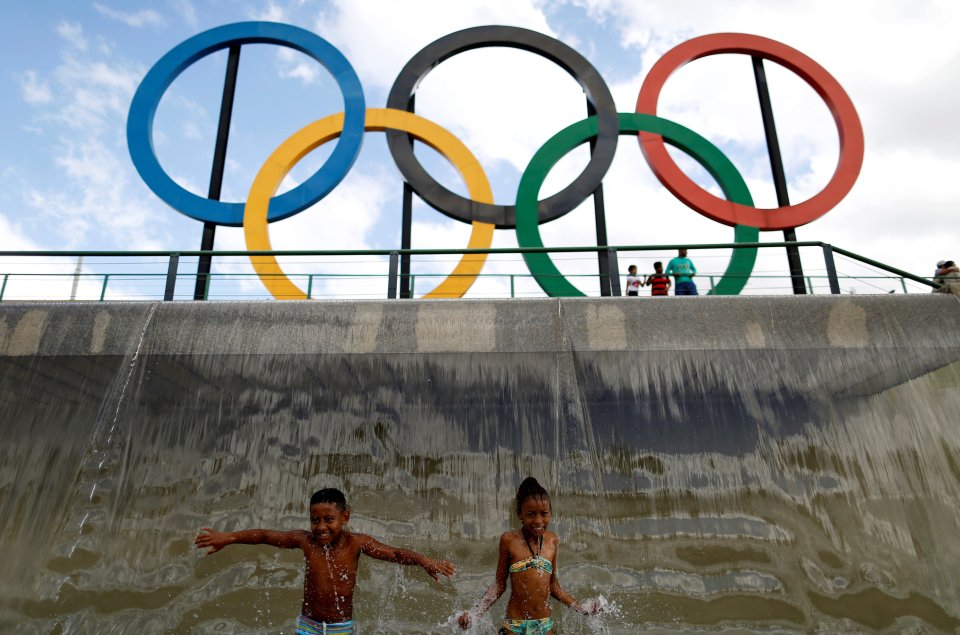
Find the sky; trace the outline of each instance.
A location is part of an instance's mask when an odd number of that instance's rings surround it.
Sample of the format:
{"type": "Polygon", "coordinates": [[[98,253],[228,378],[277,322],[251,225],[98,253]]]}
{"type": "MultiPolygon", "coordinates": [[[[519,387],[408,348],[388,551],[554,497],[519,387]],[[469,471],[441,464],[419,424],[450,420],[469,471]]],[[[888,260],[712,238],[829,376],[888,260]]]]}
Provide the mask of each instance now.
{"type": "MultiPolygon", "coordinates": [[[[428,43],[462,28],[495,24],[525,27],[558,39],[587,57],[607,83],[621,112],[633,112],[641,84],[654,63],[667,51],[693,37],[726,31],[753,34],[780,41],[811,57],[841,83],[859,112],[866,143],[862,172],[850,192],[831,212],[797,229],[798,239],[823,241],[926,277],[932,274],[936,260],[960,258],[956,217],[960,192],[960,130],[954,114],[960,110],[960,3],[934,0],[733,0],[721,3],[704,0],[457,0],[351,0],[161,0],[146,2],[36,0],[4,6],[5,36],[0,43],[0,250],[192,250],[200,247],[201,223],[176,212],[149,190],[133,167],[126,143],[126,121],[132,97],[145,73],[169,50],[195,34],[223,24],[252,20],[276,21],[311,30],[341,51],[359,75],[368,107],[384,107],[389,90],[404,64],[428,43]]],[[[461,54],[438,65],[418,86],[417,113],[449,130],[469,147],[490,179],[496,203],[513,204],[521,175],[535,152],[551,135],[586,116],[583,91],[566,72],[533,53],[490,47],[461,54]]],[[[265,158],[297,129],[344,108],[338,87],[324,67],[298,52],[265,44],[242,48],[222,199],[242,203],[265,158]]],[[[750,59],[742,54],[703,58],[678,69],[661,92],[657,114],[689,127],[720,147],[742,173],[758,207],[777,207],[750,59]]],[[[380,132],[370,132],[350,173],[328,197],[295,216],[269,226],[274,249],[394,249],[399,247],[402,180],[380,132]]],[[[633,137],[623,136],[603,184],[610,245],[733,242],[733,230],[684,206],[654,178],[633,137]]],[[[223,50],[197,61],[176,80],[159,103],[153,131],[157,155],[166,172],[184,187],[203,196],[207,193],[226,59],[223,50]]],[[[818,94],[789,70],[765,63],[792,204],[811,198],[829,182],[839,157],[838,128],[818,94]]],[[[385,297],[385,259],[369,257],[282,259],[286,272],[318,274],[311,289],[314,297],[385,297]]],[[[161,292],[165,259],[85,259],[76,297],[95,300],[103,291],[103,273],[113,274],[104,297],[123,300],[161,292]]],[[[73,291],[70,276],[28,276],[24,273],[70,274],[76,270],[76,259],[2,259],[0,275],[10,272],[4,297],[63,297],[73,291]]],[[[542,296],[518,256],[491,258],[471,296],[542,296]]],[[[460,248],[467,244],[471,228],[415,201],[413,247],[460,248]]],[[[243,257],[215,261],[211,298],[265,297],[265,290],[243,257]]],[[[546,246],[595,245],[592,202],[540,228],[546,246]]],[[[763,249],[747,293],[788,293],[784,250],[763,249]]],[[[839,257],[844,293],[902,292],[901,282],[871,278],[880,272],[839,257]]],[[[559,269],[587,293],[597,293],[595,257],[581,254],[555,258],[559,269]]],[[[571,153],[551,171],[541,195],[559,191],[581,171],[590,155],[584,146],[571,153]]],[[[414,261],[416,295],[431,289],[455,265],[455,258],[421,258],[414,261]]],[[[436,179],[459,194],[467,191],[454,170],[436,153],[419,143],[416,154],[436,179]]],[[[725,268],[730,251],[693,252],[702,291],[725,268]]],[[[333,141],[298,162],[280,188],[289,189],[316,171],[331,152],[333,141]]],[[[803,250],[803,267],[819,293],[826,287],[819,249],[803,250]]],[[[621,270],[635,263],[643,273],[673,252],[619,253],[621,270]]],[[[242,228],[219,227],[216,249],[245,249],[242,228]]],[[[705,188],[719,191],[709,176],[676,152],[677,162],[705,188]]],[[[516,247],[513,230],[496,230],[493,247],[516,247]]],[[[193,284],[182,279],[176,297],[189,297],[193,284]]],[[[761,232],[763,242],[781,241],[783,233],[761,232]]],[[[196,265],[185,260],[180,272],[189,274],[196,265]]]]}

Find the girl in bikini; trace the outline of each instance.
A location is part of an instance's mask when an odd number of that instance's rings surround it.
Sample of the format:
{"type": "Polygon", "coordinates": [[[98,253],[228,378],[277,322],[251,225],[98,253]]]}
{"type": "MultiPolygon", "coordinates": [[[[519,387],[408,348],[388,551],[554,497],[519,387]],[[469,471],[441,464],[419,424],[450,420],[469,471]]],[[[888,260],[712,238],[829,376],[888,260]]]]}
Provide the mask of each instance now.
{"type": "Polygon", "coordinates": [[[555,572],[559,541],[557,535],[546,530],[551,518],[551,506],[548,493],[534,478],[528,477],[520,484],[516,498],[516,510],[522,529],[503,533],[499,542],[499,558],[495,580],[472,610],[461,614],[458,618],[459,627],[466,630],[505,592],[508,574],[511,582],[511,593],[506,611],[506,618],[499,631],[500,635],[551,635],[555,633],[549,600],[551,596],[583,615],[598,613],[599,605],[583,606],[561,588],[555,572]]]}

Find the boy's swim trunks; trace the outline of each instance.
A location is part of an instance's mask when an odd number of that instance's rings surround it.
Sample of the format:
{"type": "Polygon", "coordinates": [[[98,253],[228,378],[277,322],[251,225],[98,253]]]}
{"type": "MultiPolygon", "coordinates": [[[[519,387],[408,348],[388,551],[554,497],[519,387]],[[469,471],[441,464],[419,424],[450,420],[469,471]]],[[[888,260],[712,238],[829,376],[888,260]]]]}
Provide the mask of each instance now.
{"type": "Polygon", "coordinates": [[[508,635],[512,634],[519,635],[546,635],[554,628],[554,622],[551,616],[546,618],[529,620],[505,620],[500,631],[500,635],[508,635]]]}
{"type": "Polygon", "coordinates": [[[296,635],[353,635],[353,620],[339,623],[328,623],[318,622],[301,615],[297,617],[296,624],[296,635]]]}

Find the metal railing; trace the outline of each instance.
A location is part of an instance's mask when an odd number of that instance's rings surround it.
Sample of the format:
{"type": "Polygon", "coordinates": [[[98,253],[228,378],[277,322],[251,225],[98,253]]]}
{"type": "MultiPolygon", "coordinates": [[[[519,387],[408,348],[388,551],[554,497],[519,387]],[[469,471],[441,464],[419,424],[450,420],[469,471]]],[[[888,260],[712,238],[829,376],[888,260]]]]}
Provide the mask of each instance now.
{"type": "MultiPolygon", "coordinates": [[[[587,253],[607,254],[610,295],[620,295],[620,277],[617,252],[647,252],[673,250],[684,248],[693,251],[716,249],[762,249],[791,247],[800,248],[821,248],[824,262],[825,276],[804,276],[807,293],[814,293],[814,280],[826,280],[830,293],[839,294],[841,289],[835,261],[836,254],[888,273],[899,279],[904,292],[907,292],[907,280],[933,289],[940,286],[937,282],[838,247],[818,241],[793,241],[795,242],[682,244],[529,248],[369,250],[201,251],[0,251],[0,257],[35,258],[51,257],[88,258],[106,257],[123,259],[144,258],[167,258],[167,274],[116,272],[89,274],[0,273],[0,302],[3,300],[11,276],[66,276],[101,280],[99,300],[104,301],[110,279],[138,279],[163,277],[164,283],[163,300],[174,300],[178,280],[182,278],[197,279],[197,274],[184,274],[179,272],[181,258],[192,257],[227,258],[271,255],[277,257],[387,257],[387,299],[397,299],[400,279],[399,266],[401,256],[460,256],[465,254],[518,255],[534,253],[564,254],[587,253]]],[[[326,274],[306,273],[289,275],[307,280],[307,298],[312,298],[315,277],[383,277],[383,274],[326,274]]],[[[515,280],[532,277],[530,273],[518,274],[479,274],[483,277],[492,276],[509,277],[510,297],[515,297],[515,280]]],[[[205,274],[205,298],[209,297],[211,281],[217,278],[249,276],[254,277],[258,274],[205,274]]],[[[416,278],[446,277],[440,274],[408,274],[411,298],[416,278]]],[[[570,274],[565,277],[597,278],[599,274],[570,274]]],[[[750,275],[750,279],[783,278],[788,276],[750,275]]],[[[718,275],[700,275],[709,280],[711,290],[718,275]]],[[[868,280],[871,276],[845,276],[851,279],[868,280]]]]}

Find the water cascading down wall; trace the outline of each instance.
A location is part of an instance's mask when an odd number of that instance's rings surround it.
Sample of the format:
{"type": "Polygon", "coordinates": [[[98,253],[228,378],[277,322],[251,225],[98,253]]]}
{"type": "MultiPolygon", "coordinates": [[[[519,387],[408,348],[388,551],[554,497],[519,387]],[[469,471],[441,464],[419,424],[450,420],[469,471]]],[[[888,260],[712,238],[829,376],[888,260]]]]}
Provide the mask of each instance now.
{"type": "MultiPolygon", "coordinates": [[[[454,562],[459,570],[452,582],[439,586],[418,569],[362,559],[354,615],[365,633],[450,633],[450,615],[471,605],[493,579],[498,534],[517,526],[512,509],[516,486],[525,475],[535,475],[552,494],[561,583],[581,600],[601,595],[611,602],[609,614],[589,621],[557,606],[559,632],[665,632],[957,631],[960,616],[960,303],[951,296],[705,298],[322,303],[3,304],[0,320],[0,630],[45,633],[161,632],[290,633],[301,597],[302,557],[262,546],[237,546],[200,558],[191,543],[199,527],[306,529],[309,493],[327,485],[343,489],[353,510],[351,529],[454,562]]],[[[478,633],[503,616],[504,597],[478,633]]]]}

